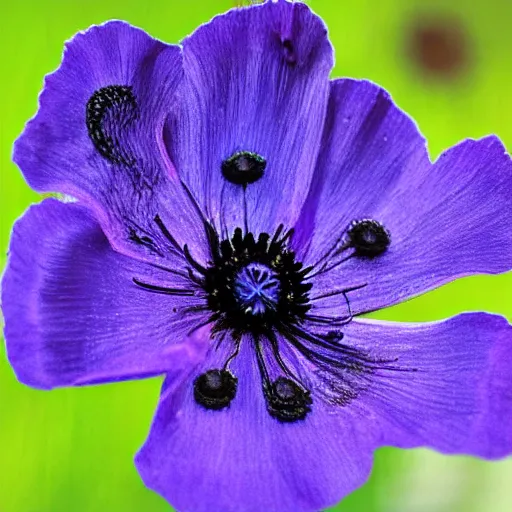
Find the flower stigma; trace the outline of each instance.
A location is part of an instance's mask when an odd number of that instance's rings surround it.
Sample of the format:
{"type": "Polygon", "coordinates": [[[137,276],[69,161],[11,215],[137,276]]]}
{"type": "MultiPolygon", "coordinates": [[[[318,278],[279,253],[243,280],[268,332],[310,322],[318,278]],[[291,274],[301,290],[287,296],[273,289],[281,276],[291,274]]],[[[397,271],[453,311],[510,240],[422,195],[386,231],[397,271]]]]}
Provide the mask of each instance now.
{"type": "Polygon", "coordinates": [[[267,309],[275,310],[279,299],[280,289],[280,283],[276,274],[266,266],[259,263],[250,263],[239,272],[235,278],[234,283],[235,295],[242,311],[247,314],[258,315],[264,315],[267,309]]]}

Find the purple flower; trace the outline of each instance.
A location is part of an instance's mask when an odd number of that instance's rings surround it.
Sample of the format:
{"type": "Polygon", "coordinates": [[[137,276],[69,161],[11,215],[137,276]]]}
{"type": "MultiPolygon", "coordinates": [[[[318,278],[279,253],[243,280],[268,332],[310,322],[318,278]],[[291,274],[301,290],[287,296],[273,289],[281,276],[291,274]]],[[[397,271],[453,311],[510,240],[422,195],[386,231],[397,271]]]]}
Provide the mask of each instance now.
{"type": "Polygon", "coordinates": [[[512,269],[512,162],[497,137],[466,141],[447,151],[432,165],[418,129],[381,88],[369,82],[346,79],[328,80],[334,58],[323,23],[303,4],[280,1],[231,11],[199,29],[179,46],[169,46],[124,23],[111,22],[77,35],[68,45],[61,68],[47,78],[38,112],[16,144],[14,158],[31,187],[40,192],[59,192],[76,198],[74,204],[48,199],[30,209],[14,227],[2,294],[8,357],[21,382],[41,389],[167,375],[150,436],[135,462],[145,483],[183,512],[314,512],[336,502],[367,480],[374,449],[385,444],[406,448],[427,446],[440,451],[496,458],[512,453],[512,329],[502,316],[470,312],[445,321],[423,324],[401,324],[363,319],[361,315],[405,300],[463,275],[500,272],[512,269]]]}

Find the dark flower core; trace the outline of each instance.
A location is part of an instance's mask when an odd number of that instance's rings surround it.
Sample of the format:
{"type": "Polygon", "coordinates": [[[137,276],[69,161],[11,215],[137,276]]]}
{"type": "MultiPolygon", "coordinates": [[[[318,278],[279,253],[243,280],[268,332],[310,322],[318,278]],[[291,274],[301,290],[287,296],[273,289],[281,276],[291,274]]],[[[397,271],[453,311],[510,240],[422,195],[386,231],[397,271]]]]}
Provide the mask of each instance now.
{"type": "Polygon", "coordinates": [[[213,333],[231,332],[236,345],[235,352],[228,360],[222,370],[211,370],[196,378],[194,396],[196,401],[206,408],[213,409],[224,407],[233,399],[229,391],[237,389],[221,384],[220,376],[231,375],[227,369],[230,362],[238,353],[243,334],[249,334],[253,341],[262,380],[262,386],[269,414],[282,422],[292,422],[306,418],[312,403],[309,392],[290,372],[281,357],[275,333],[288,331],[294,324],[298,329],[310,309],[308,293],[313,285],[305,280],[311,268],[303,268],[302,263],[296,261],[294,252],[287,246],[293,231],[284,232],[284,227],[280,226],[272,238],[266,233],[261,233],[256,240],[252,233],[243,234],[242,228],[235,229],[232,238],[223,240],[219,243],[213,239],[211,266],[203,270],[202,286],[206,293],[209,310],[213,312],[211,319],[214,323],[213,333]],[[272,382],[264,355],[263,339],[267,341],[280,368],[287,377],[279,376],[272,382]],[[224,401],[219,401],[220,407],[209,398],[213,394],[221,393],[224,401]],[[216,377],[214,384],[209,384],[209,394],[204,393],[205,381],[212,382],[212,376],[216,377]]]}
{"type": "Polygon", "coordinates": [[[282,225],[271,240],[267,233],[261,233],[256,241],[253,233],[248,233],[244,236],[241,228],[235,229],[233,237],[229,240],[222,241],[210,267],[206,269],[203,286],[207,294],[208,305],[216,319],[216,330],[231,330],[237,340],[246,332],[256,336],[265,335],[268,331],[284,325],[296,323],[303,319],[309,309],[308,293],[313,284],[304,282],[304,278],[310,269],[303,269],[301,262],[296,262],[294,253],[288,249],[286,244],[292,232],[283,233],[282,225]]]}
{"type": "Polygon", "coordinates": [[[210,243],[211,260],[206,268],[194,261],[186,246],[183,251],[191,266],[190,271],[196,284],[204,291],[208,310],[212,313],[207,322],[213,324],[212,337],[219,337],[218,346],[227,339],[234,342],[233,351],[220,370],[210,370],[196,378],[194,385],[194,396],[197,403],[208,409],[221,409],[228,406],[235,397],[236,387],[228,365],[239,355],[242,339],[250,340],[255,351],[268,413],[283,424],[304,420],[312,408],[313,402],[309,388],[289,367],[282,355],[282,342],[286,341],[316,367],[316,376],[321,382],[325,400],[335,405],[345,405],[354,399],[366,384],[366,375],[391,363],[373,358],[368,354],[343,344],[343,333],[339,330],[352,320],[347,294],[364,286],[333,290],[310,297],[314,277],[342,263],[352,257],[374,257],[386,251],[390,241],[389,232],[378,222],[372,220],[354,221],[321,261],[311,267],[304,268],[288,245],[294,230],[285,231],[281,224],[273,236],[262,232],[256,239],[253,234],[236,227],[232,237],[221,240],[212,226],[206,222],[205,226],[210,243]],[[343,296],[347,306],[347,314],[335,317],[310,314],[313,301],[336,295],[343,296]]]}
{"type": "MultiPolygon", "coordinates": [[[[145,282],[134,276],[133,282],[142,289],[154,293],[204,299],[204,303],[173,308],[174,313],[189,315],[209,313],[190,333],[207,324],[211,325],[211,338],[216,340],[214,351],[227,342],[230,347],[230,354],[220,368],[210,369],[196,377],[193,387],[195,401],[204,408],[211,410],[227,409],[236,397],[238,379],[230,369],[231,362],[239,355],[242,342],[250,343],[255,354],[268,413],[282,423],[291,423],[305,419],[313,407],[310,385],[299,376],[286,356],[285,344],[310,363],[316,381],[315,396],[335,406],[346,406],[368,387],[368,375],[380,369],[402,371],[393,361],[375,358],[370,353],[344,344],[343,327],[352,320],[348,294],[366,286],[366,282],[356,286],[321,291],[311,295],[315,278],[353,258],[377,257],[388,249],[391,235],[381,223],[370,219],[352,222],[321,258],[312,266],[304,267],[290,247],[293,230],[286,231],[281,224],[274,234],[260,233],[256,239],[253,233],[236,228],[231,238],[220,239],[216,229],[203,218],[210,249],[210,259],[205,267],[195,260],[186,244],[182,250],[187,266],[184,273],[156,265],[160,269],[176,273],[189,280],[189,287],[172,288],[145,282]],[[333,316],[325,316],[311,310],[317,301],[340,295],[346,306],[344,313],[333,316]]],[[[168,239],[177,250],[181,249],[157,214],[153,220],[164,237],[168,239]]],[[[151,239],[143,239],[144,244],[151,250],[157,244],[151,239]]]]}

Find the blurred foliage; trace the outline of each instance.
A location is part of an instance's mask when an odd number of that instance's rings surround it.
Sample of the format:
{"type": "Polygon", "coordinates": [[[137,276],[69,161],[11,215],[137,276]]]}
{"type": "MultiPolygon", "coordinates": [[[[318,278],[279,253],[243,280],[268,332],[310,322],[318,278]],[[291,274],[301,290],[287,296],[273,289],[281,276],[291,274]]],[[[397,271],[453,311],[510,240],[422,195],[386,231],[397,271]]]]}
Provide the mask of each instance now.
{"type": "MultiPolygon", "coordinates": [[[[512,77],[512,30],[512,2],[505,0],[382,0],[378,2],[367,0],[312,0],[308,3],[326,21],[337,56],[333,76],[369,78],[388,89],[397,103],[415,119],[429,142],[431,157],[464,138],[497,133],[510,149],[512,142],[512,95],[508,92],[512,77]]],[[[0,353],[0,512],[96,512],[100,510],[131,512],[164,512],[170,509],[162,499],[144,488],[133,466],[132,457],[145,438],[158,397],[159,379],[86,388],[57,390],[49,393],[29,389],[17,383],[8,365],[3,347],[0,353]]],[[[64,41],[86,26],[112,18],[124,19],[167,41],[175,43],[201,23],[236,3],[228,0],[165,1],[141,2],[137,0],[47,0],[43,2],[26,0],[4,4],[0,21],[2,118],[0,128],[0,268],[3,264],[11,225],[30,203],[40,199],[28,188],[10,159],[12,143],[35,110],[43,76],[58,66],[64,41]]],[[[489,463],[461,457],[447,457],[421,450],[405,452],[385,448],[377,453],[375,469],[369,483],[333,509],[342,511],[445,512],[503,512],[512,508],[512,489],[507,485],[512,475],[512,461],[489,463]]],[[[468,277],[404,304],[373,314],[378,318],[413,321],[443,318],[465,310],[489,310],[512,317],[512,275],[468,277]]]]}

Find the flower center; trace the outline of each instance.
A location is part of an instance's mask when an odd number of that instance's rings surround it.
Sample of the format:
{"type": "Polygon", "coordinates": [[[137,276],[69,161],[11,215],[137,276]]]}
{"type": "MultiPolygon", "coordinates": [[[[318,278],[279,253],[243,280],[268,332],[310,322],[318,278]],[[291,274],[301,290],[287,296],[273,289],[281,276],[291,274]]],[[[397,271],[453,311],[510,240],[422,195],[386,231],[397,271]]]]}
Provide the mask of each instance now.
{"type": "Polygon", "coordinates": [[[276,310],[278,304],[280,291],[280,282],[276,273],[263,264],[257,263],[251,263],[242,269],[235,278],[234,283],[235,296],[239,304],[242,311],[247,314],[258,315],[262,315],[268,310],[276,310]]]}
{"type": "Polygon", "coordinates": [[[304,279],[310,269],[304,269],[301,263],[295,261],[295,254],[287,246],[291,232],[284,233],[281,226],[272,239],[268,233],[261,233],[256,240],[252,233],[243,234],[240,228],[235,229],[233,237],[215,243],[211,265],[202,271],[203,276],[201,285],[206,293],[208,305],[215,325],[214,332],[230,330],[235,339],[240,339],[245,332],[257,336],[265,336],[268,332],[299,323],[310,309],[308,293],[312,285],[304,279]]]}
{"type": "MultiPolygon", "coordinates": [[[[315,393],[332,406],[344,406],[351,402],[366,385],[367,376],[381,369],[403,371],[402,367],[395,365],[396,360],[376,358],[368,351],[352,347],[344,342],[343,327],[353,319],[347,294],[365,287],[367,283],[339,289],[334,278],[332,289],[320,289],[310,295],[314,278],[335,268],[352,257],[374,258],[384,253],[390,245],[390,232],[380,223],[372,219],[363,219],[352,222],[326,253],[313,266],[305,267],[297,260],[289,242],[294,233],[280,225],[274,234],[260,233],[256,239],[253,233],[236,228],[231,237],[221,239],[213,226],[205,220],[204,225],[210,247],[210,258],[206,267],[195,260],[186,244],[182,249],[187,264],[186,273],[175,272],[189,278],[191,288],[174,288],[146,282],[133,276],[135,285],[150,292],[205,300],[202,304],[186,299],[181,311],[183,315],[210,312],[190,332],[208,324],[212,326],[211,339],[216,339],[213,350],[227,343],[231,345],[229,354],[220,365],[196,376],[193,385],[194,401],[205,409],[218,410],[228,408],[237,395],[238,378],[231,370],[231,362],[241,354],[241,345],[248,343],[254,351],[261,380],[261,387],[269,415],[284,424],[305,420],[314,405],[310,387],[316,383],[315,393]],[[341,306],[334,315],[323,315],[321,308],[311,310],[314,303],[330,297],[342,298],[341,306]],[[294,364],[295,356],[305,359],[314,372],[314,380],[304,379],[294,364]]],[[[155,242],[134,232],[132,239],[137,243],[152,247],[155,242]]],[[[154,220],[164,236],[176,243],[157,214],[154,220]]],[[[154,266],[163,270],[174,271],[160,265],[154,266]]]]}
{"type": "Polygon", "coordinates": [[[221,241],[213,233],[211,237],[212,259],[208,267],[203,268],[193,260],[187,248],[184,252],[191,265],[202,276],[197,281],[206,293],[207,305],[212,314],[208,320],[214,324],[212,331],[213,336],[220,334],[219,338],[221,343],[226,330],[231,332],[231,338],[234,343],[234,351],[220,369],[212,369],[198,376],[194,383],[194,397],[196,402],[207,409],[221,409],[229,406],[236,393],[236,378],[229,370],[230,363],[239,353],[242,339],[246,334],[252,340],[262,381],[262,388],[269,414],[281,422],[290,423],[304,419],[310,411],[312,402],[309,391],[287,367],[280,354],[276,333],[291,332],[294,328],[299,329],[310,308],[309,295],[312,285],[306,280],[311,268],[303,268],[302,263],[296,261],[294,252],[287,245],[293,231],[284,232],[281,225],[272,238],[268,233],[260,233],[257,239],[249,232],[244,235],[242,229],[236,228],[232,237],[221,241]],[[270,368],[277,369],[278,374],[270,373],[270,368]]]}

